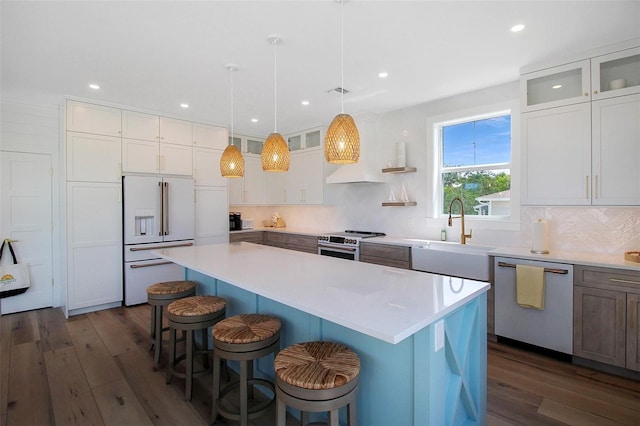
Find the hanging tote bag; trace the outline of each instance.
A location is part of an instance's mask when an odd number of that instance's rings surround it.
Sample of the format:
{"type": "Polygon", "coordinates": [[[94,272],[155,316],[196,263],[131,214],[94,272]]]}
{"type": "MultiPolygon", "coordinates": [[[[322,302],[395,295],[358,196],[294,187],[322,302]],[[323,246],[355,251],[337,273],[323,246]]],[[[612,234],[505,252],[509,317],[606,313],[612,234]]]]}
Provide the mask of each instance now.
{"type": "Polygon", "coordinates": [[[9,240],[5,239],[0,247],[0,263],[1,261],[5,246],[6,245],[9,249],[14,264],[0,265],[0,298],[3,298],[20,294],[26,292],[30,285],[29,266],[25,263],[18,263],[13,249],[9,240]]]}

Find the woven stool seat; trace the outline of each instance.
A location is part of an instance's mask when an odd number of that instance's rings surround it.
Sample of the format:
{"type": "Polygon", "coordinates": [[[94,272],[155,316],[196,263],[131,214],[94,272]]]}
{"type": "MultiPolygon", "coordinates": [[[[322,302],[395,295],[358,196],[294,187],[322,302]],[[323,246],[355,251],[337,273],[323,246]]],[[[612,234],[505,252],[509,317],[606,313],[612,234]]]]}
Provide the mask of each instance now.
{"type": "Polygon", "coordinates": [[[200,317],[218,313],[226,307],[226,301],[222,298],[215,296],[194,296],[182,299],[181,299],[171,303],[167,308],[169,315],[175,317],[200,317]]]}
{"type": "Polygon", "coordinates": [[[276,374],[277,426],[284,426],[286,422],[286,405],[300,410],[304,425],[309,412],[329,412],[329,426],[339,425],[339,409],[344,406],[348,407],[349,425],[356,425],[356,397],[359,387],[360,360],[356,353],[344,345],[332,342],[315,341],[295,344],[284,349],[275,357],[274,364],[276,374]]]}
{"type": "Polygon", "coordinates": [[[185,291],[194,290],[195,292],[196,284],[191,281],[170,281],[168,282],[163,282],[157,283],[147,287],[146,291],[148,295],[163,295],[180,293],[185,291]]]}
{"type": "Polygon", "coordinates": [[[263,341],[273,336],[280,331],[281,323],[279,319],[270,315],[252,314],[246,314],[230,317],[218,323],[214,326],[212,334],[215,339],[222,342],[234,344],[242,344],[263,341]]]}
{"type": "Polygon", "coordinates": [[[274,367],[279,378],[290,385],[307,389],[330,389],[344,385],[350,382],[360,374],[360,361],[357,355],[347,347],[338,343],[326,342],[306,342],[292,345],[280,352],[274,362],[274,367]]]}
{"type": "Polygon", "coordinates": [[[213,360],[214,364],[211,423],[215,422],[218,415],[231,420],[239,421],[241,426],[246,426],[250,420],[261,415],[275,402],[275,398],[264,398],[260,400],[254,397],[254,387],[259,386],[266,388],[271,393],[275,393],[274,383],[265,379],[254,378],[254,361],[273,353],[277,353],[280,346],[280,336],[281,322],[277,317],[263,314],[244,314],[234,316],[220,321],[213,327],[212,334],[214,342],[213,360]],[[220,386],[221,364],[222,360],[229,361],[238,361],[240,368],[239,380],[230,383],[221,390],[220,386]],[[228,395],[230,391],[239,386],[239,396],[234,403],[230,403],[228,395]]]}
{"type": "Polygon", "coordinates": [[[192,384],[193,376],[207,373],[211,371],[209,367],[208,329],[224,318],[226,307],[225,299],[215,296],[193,296],[174,301],[167,306],[167,310],[170,329],[170,342],[169,346],[170,356],[170,362],[167,377],[167,383],[170,383],[173,376],[184,377],[186,382],[185,387],[185,400],[191,400],[192,384]],[[178,330],[183,331],[186,335],[185,353],[176,357],[176,334],[178,330]],[[203,355],[203,368],[194,372],[193,359],[195,355],[203,355]],[[201,350],[194,350],[194,333],[199,329],[201,333],[201,350]],[[185,360],[185,370],[182,374],[176,370],[176,365],[185,360]]]}
{"type": "Polygon", "coordinates": [[[155,348],[154,363],[154,368],[159,366],[163,342],[162,335],[164,331],[168,331],[169,327],[163,327],[163,310],[165,306],[179,299],[195,295],[196,291],[196,283],[191,281],[170,281],[166,282],[160,282],[146,287],[147,301],[152,308],[150,333],[152,341],[151,350],[155,348]]]}

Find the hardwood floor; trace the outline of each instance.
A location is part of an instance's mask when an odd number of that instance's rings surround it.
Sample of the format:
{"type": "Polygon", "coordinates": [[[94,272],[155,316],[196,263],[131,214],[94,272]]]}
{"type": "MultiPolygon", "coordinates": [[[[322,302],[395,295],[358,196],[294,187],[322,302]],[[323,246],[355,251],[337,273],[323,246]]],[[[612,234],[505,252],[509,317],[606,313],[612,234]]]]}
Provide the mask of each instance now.
{"type": "MultiPolygon", "coordinates": [[[[150,309],[147,305],[132,308],[119,308],[76,316],[66,321],[60,309],[46,309],[2,316],[0,320],[0,425],[145,425],[207,425],[210,409],[210,377],[206,376],[195,380],[192,402],[184,402],[184,381],[174,378],[172,385],[165,385],[164,370],[156,371],[153,367],[148,333],[150,309]]],[[[606,374],[500,344],[490,342],[488,348],[488,403],[487,424],[492,425],[640,425],[640,383],[606,374]]],[[[270,426],[275,422],[272,412],[254,421],[255,426],[270,426]]]]}

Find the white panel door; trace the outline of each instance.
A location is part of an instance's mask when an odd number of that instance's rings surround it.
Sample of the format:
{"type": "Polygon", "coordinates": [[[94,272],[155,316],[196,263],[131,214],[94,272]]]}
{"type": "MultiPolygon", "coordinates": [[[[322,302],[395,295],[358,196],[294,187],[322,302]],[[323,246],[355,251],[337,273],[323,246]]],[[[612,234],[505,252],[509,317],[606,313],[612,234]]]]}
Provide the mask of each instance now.
{"type": "Polygon", "coordinates": [[[197,123],[193,123],[193,145],[202,148],[219,149],[224,150],[228,144],[228,133],[227,128],[197,123]]]}
{"type": "Polygon", "coordinates": [[[162,182],[166,185],[165,198],[164,202],[166,206],[165,215],[167,215],[165,229],[164,241],[170,241],[194,239],[194,189],[193,180],[189,178],[169,178],[165,177],[162,182]]]}
{"type": "Polygon", "coordinates": [[[188,121],[180,120],[164,117],[160,117],[160,142],[181,145],[192,146],[192,123],[188,121]]]}
{"type": "Polygon", "coordinates": [[[227,178],[222,177],[220,170],[220,159],[223,152],[219,150],[207,149],[193,147],[193,173],[196,186],[227,186],[227,178]]]}
{"type": "MultiPolygon", "coordinates": [[[[12,244],[19,262],[29,264],[31,287],[24,294],[1,299],[0,311],[4,314],[52,306],[53,299],[52,274],[52,198],[51,155],[1,152],[1,184],[0,237],[15,240],[12,244]]],[[[10,262],[11,257],[7,249],[1,263],[10,262]]]]}

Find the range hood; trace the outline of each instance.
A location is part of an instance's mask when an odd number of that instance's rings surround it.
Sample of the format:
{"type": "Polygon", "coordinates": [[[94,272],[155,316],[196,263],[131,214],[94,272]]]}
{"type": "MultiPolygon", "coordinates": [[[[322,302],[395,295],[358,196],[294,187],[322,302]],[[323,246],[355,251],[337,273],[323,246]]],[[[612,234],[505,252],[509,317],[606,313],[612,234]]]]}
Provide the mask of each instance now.
{"type": "Polygon", "coordinates": [[[376,163],[376,150],[375,127],[376,115],[369,113],[353,116],[360,136],[360,157],[358,162],[354,164],[346,164],[341,166],[326,178],[326,184],[360,183],[362,182],[379,183],[386,182],[381,173],[381,168],[376,163]]]}

